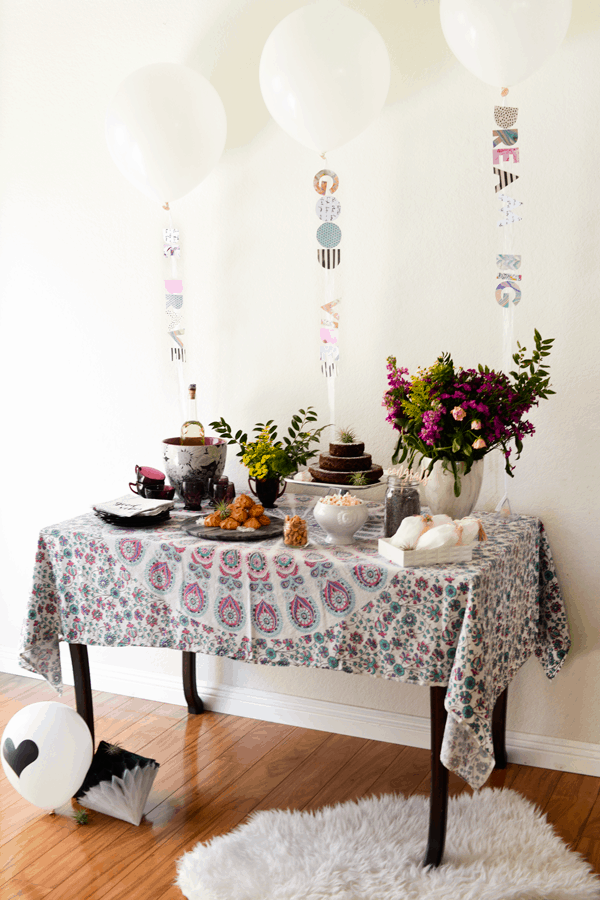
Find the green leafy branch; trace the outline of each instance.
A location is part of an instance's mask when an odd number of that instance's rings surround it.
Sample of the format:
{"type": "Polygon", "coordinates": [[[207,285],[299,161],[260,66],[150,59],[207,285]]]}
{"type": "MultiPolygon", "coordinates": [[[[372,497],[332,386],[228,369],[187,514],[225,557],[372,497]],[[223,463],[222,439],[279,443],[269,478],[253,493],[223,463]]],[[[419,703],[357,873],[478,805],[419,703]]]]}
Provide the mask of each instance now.
{"type": "Polygon", "coordinates": [[[271,443],[278,452],[274,455],[270,453],[270,465],[276,473],[284,477],[295,473],[299,467],[306,464],[318,452],[309,446],[317,441],[327,425],[316,428],[307,427],[319,419],[313,407],[309,406],[292,416],[287,432],[280,441],[278,434],[278,427],[273,420],[257,423],[251,431],[255,438],[250,441],[247,433],[239,430],[234,434],[232,428],[223,418],[210,423],[210,427],[231,445],[238,445],[237,457],[243,458],[250,448],[257,444],[261,435],[268,435],[271,443]]]}

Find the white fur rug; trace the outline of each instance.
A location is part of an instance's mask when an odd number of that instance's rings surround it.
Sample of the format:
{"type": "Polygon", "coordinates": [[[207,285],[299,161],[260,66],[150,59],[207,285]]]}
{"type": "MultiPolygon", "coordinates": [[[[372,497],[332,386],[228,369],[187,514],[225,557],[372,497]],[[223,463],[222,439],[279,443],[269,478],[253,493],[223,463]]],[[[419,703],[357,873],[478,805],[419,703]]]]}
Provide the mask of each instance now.
{"type": "Polygon", "coordinates": [[[255,813],[235,831],[197,846],[178,861],[177,885],[189,900],[600,900],[600,883],[585,860],[567,848],[537,808],[513,791],[484,789],[474,796],[464,795],[450,800],[446,846],[443,864],[437,869],[424,870],[421,865],[425,849],[428,819],[428,798],[391,795],[351,802],[309,813],[274,810],[255,813]]]}

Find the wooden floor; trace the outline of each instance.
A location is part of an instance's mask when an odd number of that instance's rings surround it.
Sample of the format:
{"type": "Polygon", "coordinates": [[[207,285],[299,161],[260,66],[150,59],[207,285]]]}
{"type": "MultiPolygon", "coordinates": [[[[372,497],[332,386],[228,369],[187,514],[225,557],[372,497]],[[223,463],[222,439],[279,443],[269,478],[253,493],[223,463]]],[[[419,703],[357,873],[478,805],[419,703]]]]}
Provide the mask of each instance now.
{"type": "MultiPolygon", "coordinates": [[[[182,900],[181,892],[173,886],[176,858],[199,842],[230,831],[255,810],[275,808],[310,809],[380,793],[428,794],[429,751],[209,712],[199,716],[188,716],[185,708],[95,691],[96,740],[118,741],[124,748],[158,760],[160,766],[141,826],[137,827],[100,814],[91,814],[89,825],[76,825],[70,803],[51,817],[19,797],[0,770],[0,900],[65,900],[93,898],[140,900],[182,900]]],[[[510,787],[539,805],[564,841],[589,859],[600,874],[600,778],[510,764],[504,773],[493,773],[489,785],[510,787]]],[[[57,698],[46,683],[24,677],[0,674],[0,732],[22,705],[57,698]]],[[[450,775],[451,795],[470,790],[460,778],[450,775]]],[[[66,688],[65,701],[75,708],[73,690],[66,688]]]]}

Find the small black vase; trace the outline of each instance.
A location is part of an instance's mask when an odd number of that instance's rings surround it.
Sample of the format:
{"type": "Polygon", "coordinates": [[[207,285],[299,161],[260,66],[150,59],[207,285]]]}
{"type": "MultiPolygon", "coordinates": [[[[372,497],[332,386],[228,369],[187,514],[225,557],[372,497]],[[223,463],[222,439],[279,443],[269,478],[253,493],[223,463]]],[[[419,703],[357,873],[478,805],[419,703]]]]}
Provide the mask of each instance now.
{"type": "Polygon", "coordinates": [[[249,476],[248,482],[251,492],[255,495],[260,503],[266,508],[273,508],[277,499],[282,496],[288,484],[277,476],[265,479],[259,479],[249,476]],[[251,485],[254,481],[254,487],[251,485]]]}

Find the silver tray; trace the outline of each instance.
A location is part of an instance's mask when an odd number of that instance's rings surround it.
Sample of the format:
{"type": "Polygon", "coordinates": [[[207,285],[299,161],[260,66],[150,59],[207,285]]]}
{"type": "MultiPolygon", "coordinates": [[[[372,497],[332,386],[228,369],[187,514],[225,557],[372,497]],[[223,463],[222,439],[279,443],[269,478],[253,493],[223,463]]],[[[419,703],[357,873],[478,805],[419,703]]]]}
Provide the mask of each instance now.
{"type": "Polygon", "coordinates": [[[335,483],[312,481],[308,482],[304,481],[297,481],[292,477],[287,477],[284,479],[287,484],[296,486],[308,494],[327,493],[335,492],[354,493],[363,491],[381,489],[383,493],[387,487],[387,478],[383,477],[380,481],[365,485],[343,485],[335,483]]]}

